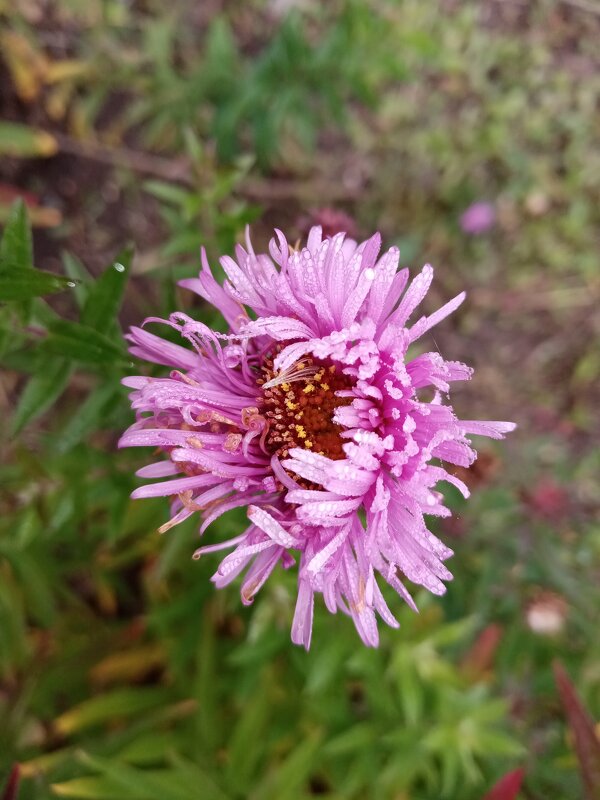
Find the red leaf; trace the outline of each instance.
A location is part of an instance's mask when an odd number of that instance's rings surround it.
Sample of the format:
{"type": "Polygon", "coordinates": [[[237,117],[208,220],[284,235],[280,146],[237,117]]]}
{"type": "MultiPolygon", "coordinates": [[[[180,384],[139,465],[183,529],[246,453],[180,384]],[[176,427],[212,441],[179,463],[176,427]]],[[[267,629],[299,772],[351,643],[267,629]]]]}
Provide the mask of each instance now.
{"type": "Polygon", "coordinates": [[[472,680],[480,678],[487,672],[493,668],[495,656],[503,634],[503,629],[498,623],[491,623],[482,630],[462,661],[462,668],[472,680]]]}
{"type": "Polygon", "coordinates": [[[553,664],[556,683],[558,688],[564,710],[567,716],[569,725],[574,737],[574,745],[578,760],[587,800],[600,800],[600,742],[597,738],[593,721],[581,702],[569,677],[561,663],[557,661],[553,664]]]}
{"type": "Polygon", "coordinates": [[[524,770],[520,768],[508,773],[501,778],[481,800],[516,800],[517,796],[520,791],[524,775],[524,770]]]}
{"type": "Polygon", "coordinates": [[[16,200],[21,199],[24,201],[28,208],[39,206],[40,200],[39,195],[25,191],[18,187],[12,184],[0,182],[0,203],[11,204],[16,200]]]}
{"type": "Polygon", "coordinates": [[[1,797],[1,800],[17,800],[20,777],[20,772],[18,764],[15,764],[12,769],[6,786],[4,792],[1,797]]]}

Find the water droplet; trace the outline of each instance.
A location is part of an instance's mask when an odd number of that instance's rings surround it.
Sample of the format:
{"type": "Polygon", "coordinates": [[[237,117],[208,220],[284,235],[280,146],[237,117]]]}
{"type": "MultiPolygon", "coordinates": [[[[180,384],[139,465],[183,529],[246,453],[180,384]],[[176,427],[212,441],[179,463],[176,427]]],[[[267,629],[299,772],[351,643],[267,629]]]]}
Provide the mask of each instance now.
{"type": "Polygon", "coordinates": [[[114,265],[114,269],[119,272],[121,273],[125,271],[125,266],[118,262],[117,261],[114,265]]]}
{"type": "Polygon", "coordinates": [[[67,285],[70,288],[74,288],[76,287],[76,283],[72,281],[69,281],[68,280],[67,285]]]}

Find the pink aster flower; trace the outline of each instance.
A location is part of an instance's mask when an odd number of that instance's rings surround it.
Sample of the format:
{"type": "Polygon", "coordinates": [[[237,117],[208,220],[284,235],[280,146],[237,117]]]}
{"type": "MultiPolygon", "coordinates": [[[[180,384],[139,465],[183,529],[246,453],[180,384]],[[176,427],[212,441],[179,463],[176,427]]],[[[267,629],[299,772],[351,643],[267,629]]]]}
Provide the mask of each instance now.
{"type": "Polygon", "coordinates": [[[491,228],[495,223],[496,215],[494,207],[491,203],[479,201],[472,204],[464,211],[460,218],[460,224],[463,231],[468,234],[477,235],[485,232],[491,228]]]}
{"type": "Polygon", "coordinates": [[[379,257],[379,233],[359,245],[342,233],[323,239],[321,227],[312,227],[306,246],[295,251],[279,230],[269,246],[270,255],[255,253],[250,242],[220,260],[227,277],[223,287],[215,281],[203,251],[200,277],[181,282],[220,310],[231,330],[223,335],[185,314],[175,313],[162,322],[176,330],[191,348],[170,343],[142,328],[132,328],[128,338],[134,355],[172,368],[167,378],[133,377],[125,380],[138,419],[123,436],[119,445],[158,447],[164,457],[137,473],[155,481],[135,490],[133,497],[169,496],[172,500],[172,518],[159,530],[164,531],[198,511],[202,514],[201,534],[218,516],[235,507],[247,507],[249,527],[232,539],[199,548],[194,555],[228,550],[212,580],[223,588],[245,571],[241,586],[242,602],[249,604],[277,565],[287,570],[298,561],[298,593],[292,628],[292,641],[310,647],[315,593],[322,596],[327,609],[350,615],[365,645],[378,645],[377,614],[390,626],[398,627],[378,584],[385,580],[414,609],[414,603],[402,579],[441,595],[451,574],[443,563],[453,552],[427,529],[425,515],[449,516],[437,484],[448,481],[468,497],[468,488],[445,465],[469,466],[477,458],[469,437],[476,434],[500,439],[515,426],[510,422],[460,421],[445,400],[452,381],[469,380],[472,370],[460,362],[446,361],[436,351],[407,356],[410,346],[458,307],[465,297],[463,292],[434,313],[408,322],[430,287],[434,270],[427,264],[406,289],[408,272],[398,269],[399,251],[395,246],[379,257]]]}

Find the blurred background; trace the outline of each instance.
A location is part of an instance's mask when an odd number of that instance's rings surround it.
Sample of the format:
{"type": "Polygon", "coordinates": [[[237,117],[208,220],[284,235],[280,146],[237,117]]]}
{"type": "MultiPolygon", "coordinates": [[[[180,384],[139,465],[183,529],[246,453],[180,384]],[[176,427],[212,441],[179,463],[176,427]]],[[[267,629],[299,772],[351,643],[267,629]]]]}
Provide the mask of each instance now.
{"type": "MultiPolygon", "coordinates": [[[[598,233],[600,229],[599,67],[600,5],[594,0],[370,0],[246,0],[128,0],[0,0],[0,221],[5,227],[0,317],[2,463],[0,467],[0,792],[13,763],[20,763],[20,799],[66,797],[106,800],[335,800],[478,800],[504,775],[496,800],[600,797],[600,751],[593,720],[600,718],[598,419],[600,388],[598,233]],[[128,325],[181,308],[216,326],[215,314],[175,284],[198,271],[198,248],[203,243],[213,264],[239,240],[249,222],[257,246],[265,245],[276,225],[293,241],[316,223],[363,238],[380,229],[386,245],[399,244],[402,264],[416,271],[428,260],[437,269],[428,312],[466,288],[468,302],[436,331],[432,346],[477,368],[474,379],[454,395],[462,417],[516,420],[519,430],[498,448],[484,440],[476,466],[465,476],[474,493],[467,505],[445,485],[455,516],[435,529],[456,552],[450,566],[456,578],[443,599],[417,593],[419,616],[391,601],[403,627],[383,631],[380,650],[365,650],[349,621],[318,609],[310,654],[290,645],[295,575],[272,578],[250,610],[242,607],[235,586],[217,593],[209,581],[218,560],[190,561],[198,540],[196,520],[159,537],[155,529],[169,517],[166,500],[129,501],[148,453],[115,451],[118,435],[133,419],[119,379],[148,366],[132,366],[120,334],[128,325]],[[562,700],[552,671],[558,658],[578,690],[579,704],[562,680],[562,700]],[[7,264],[24,269],[18,282],[4,280],[7,264]]],[[[224,538],[244,522],[234,513],[215,524],[209,538],[224,538]]]]}

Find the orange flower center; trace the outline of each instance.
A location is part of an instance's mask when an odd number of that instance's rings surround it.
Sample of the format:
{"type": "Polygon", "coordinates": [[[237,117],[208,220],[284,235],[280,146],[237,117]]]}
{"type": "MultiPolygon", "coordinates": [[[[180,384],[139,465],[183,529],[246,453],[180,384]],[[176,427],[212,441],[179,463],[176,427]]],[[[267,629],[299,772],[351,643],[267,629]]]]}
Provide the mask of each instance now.
{"type": "Polygon", "coordinates": [[[344,458],[342,432],[343,428],[332,420],[337,407],[350,404],[351,398],[336,396],[337,391],[351,388],[353,382],[333,364],[329,364],[309,356],[302,359],[284,374],[275,375],[273,360],[283,346],[279,345],[276,352],[268,354],[262,365],[263,376],[257,381],[263,388],[263,415],[267,419],[269,427],[265,440],[268,450],[284,458],[292,447],[301,447],[336,460],[344,458]]]}

